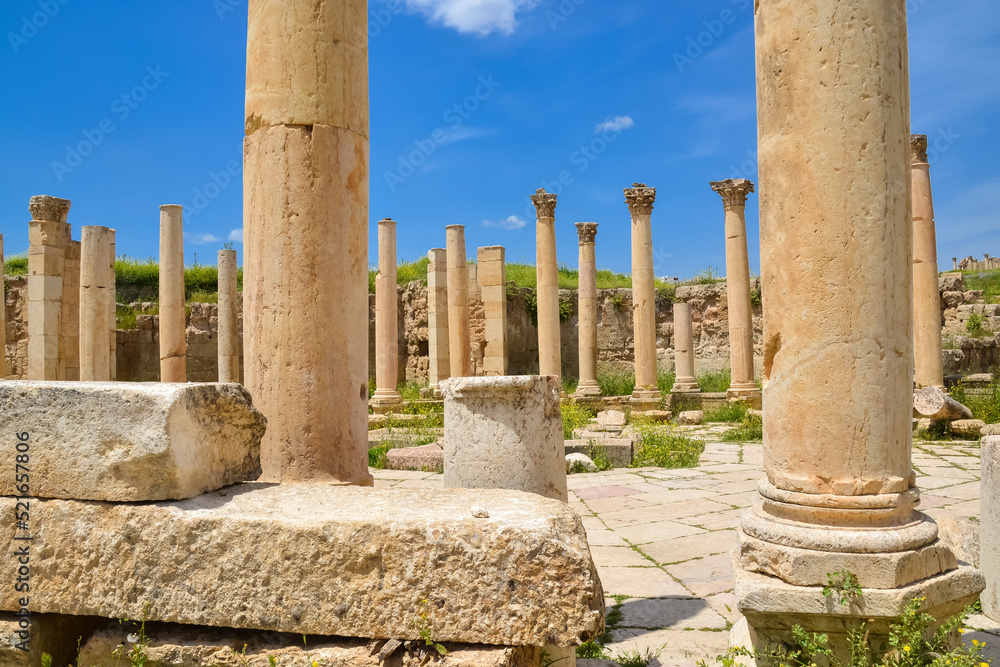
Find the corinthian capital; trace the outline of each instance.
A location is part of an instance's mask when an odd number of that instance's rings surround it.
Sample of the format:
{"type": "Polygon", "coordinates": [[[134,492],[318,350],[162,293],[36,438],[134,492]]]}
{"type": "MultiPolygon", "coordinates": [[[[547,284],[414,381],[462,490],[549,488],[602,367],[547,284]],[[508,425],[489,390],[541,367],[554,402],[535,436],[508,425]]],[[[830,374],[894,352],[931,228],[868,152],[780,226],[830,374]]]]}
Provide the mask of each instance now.
{"type": "Polygon", "coordinates": [[[911,164],[928,164],[928,159],[927,152],[928,140],[926,135],[913,134],[911,137],[911,164]]]}
{"type": "Polygon", "coordinates": [[[579,245],[594,244],[597,231],[598,223],[594,222],[581,222],[575,224],[578,232],[579,245]]]}
{"type": "Polygon", "coordinates": [[[69,200],[43,195],[41,196],[32,196],[29,203],[29,209],[33,220],[52,222],[67,222],[69,212],[71,204],[69,200]]]}
{"type": "Polygon", "coordinates": [[[535,194],[530,197],[535,206],[538,218],[554,218],[554,213],[557,201],[557,195],[552,193],[547,193],[543,188],[539,188],[535,194]]]}
{"type": "Polygon", "coordinates": [[[754,191],[754,185],[749,179],[726,179],[726,180],[715,182],[710,182],[711,188],[722,197],[726,209],[734,207],[745,207],[747,196],[754,191]]]}
{"type": "Polygon", "coordinates": [[[656,189],[649,187],[644,183],[633,183],[633,187],[624,189],[626,202],[632,215],[650,215],[652,211],[656,195],[656,189]]]}

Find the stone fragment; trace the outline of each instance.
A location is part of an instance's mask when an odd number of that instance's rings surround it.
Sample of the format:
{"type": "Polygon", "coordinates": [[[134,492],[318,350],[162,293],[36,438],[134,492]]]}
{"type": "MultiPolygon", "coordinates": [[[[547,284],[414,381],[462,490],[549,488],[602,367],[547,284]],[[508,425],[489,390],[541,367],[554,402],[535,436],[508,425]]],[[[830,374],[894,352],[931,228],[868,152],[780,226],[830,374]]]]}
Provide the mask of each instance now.
{"type": "Polygon", "coordinates": [[[928,417],[935,421],[952,421],[972,418],[971,410],[946,394],[940,387],[932,386],[922,388],[914,394],[913,405],[915,412],[921,416],[928,417]]]}
{"type": "Polygon", "coordinates": [[[947,291],[942,293],[942,299],[947,307],[956,307],[964,303],[964,293],[957,291],[947,291]]]}
{"type": "Polygon", "coordinates": [[[951,547],[958,559],[979,568],[980,560],[980,526],[978,522],[948,517],[943,517],[937,520],[939,539],[951,547]]]}
{"type": "Polygon", "coordinates": [[[986,425],[983,420],[975,419],[963,419],[949,422],[950,431],[956,435],[965,437],[978,438],[981,436],[986,425]]]}
{"type": "Polygon", "coordinates": [[[602,450],[613,467],[628,467],[632,462],[634,446],[632,440],[615,438],[604,438],[595,439],[564,440],[565,454],[578,453],[584,454],[591,458],[597,456],[596,452],[602,450]]]}
{"type": "MultiPolygon", "coordinates": [[[[603,625],[603,594],[580,518],[564,503],[525,493],[496,490],[381,489],[309,483],[274,485],[250,482],[185,501],[131,504],[32,499],[32,612],[139,618],[148,604],[148,619],[199,625],[225,623],[231,627],[347,637],[418,639],[417,616],[425,605],[437,640],[500,645],[573,645],[592,639],[603,625]],[[471,516],[474,505],[488,510],[488,520],[471,516]]],[[[0,533],[8,544],[14,533],[14,498],[0,499],[0,533]]],[[[12,586],[0,588],[0,609],[17,609],[18,594],[12,586]]]]}
{"type": "Polygon", "coordinates": [[[971,290],[963,293],[963,299],[965,303],[983,303],[983,290],[971,290]]]}
{"type": "MultiPolygon", "coordinates": [[[[146,625],[146,633],[150,641],[146,651],[146,667],[269,667],[269,655],[282,667],[310,667],[314,664],[343,667],[380,667],[385,664],[394,667],[420,667],[424,650],[433,650],[415,641],[409,650],[400,650],[402,642],[391,639],[373,654],[363,640],[268,632],[264,633],[230,629],[179,625],[170,623],[155,623],[146,625]]],[[[447,664],[462,667],[519,667],[539,664],[539,649],[535,647],[494,646],[447,643],[447,664]]],[[[78,663],[92,667],[118,667],[122,664],[113,653],[120,643],[128,650],[132,647],[127,635],[136,629],[114,622],[92,636],[82,648],[78,663]]]]}
{"type": "Polygon", "coordinates": [[[597,424],[601,426],[624,426],[626,423],[626,417],[624,412],[616,410],[605,410],[597,413],[597,424]]]}
{"type": "Polygon", "coordinates": [[[390,449],[386,454],[386,468],[394,470],[413,470],[431,472],[442,472],[444,468],[444,451],[440,441],[421,446],[390,449]]]}
{"type": "Polygon", "coordinates": [[[982,436],[1000,436],[1000,424],[986,424],[982,430],[982,436]]]}
{"type": "Polygon", "coordinates": [[[589,472],[597,472],[598,469],[593,460],[583,453],[569,453],[565,455],[566,463],[566,469],[567,473],[573,472],[575,467],[583,467],[584,471],[589,472]]]}
{"type": "Polygon", "coordinates": [[[965,290],[964,274],[960,273],[944,273],[939,278],[939,289],[943,292],[964,292],[965,290]]]}
{"type": "MultiPolygon", "coordinates": [[[[144,501],[188,498],[260,476],[260,443],[267,424],[262,414],[253,407],[249,392],[237,384],[109,383],[2,381],[0,385],[0,428],[10,434],[26,434],[30,458],[30,492],[33,497],[117,501],[144,501]]],[[[14,465],[0,468],[0,496],[18,496],[14,465]]]]}
{"type": "Polygon", "coordinates": [[[673,414],[671,411],[657,410],[649,410],[645,411],[632,413],[635,415],[651,421],[660,422],[667,422],[672,418],[673,414]]]}
{"type": "Polygon", "coordinates": [[[701,424],[704,418],[704,412],[701,410],[694,410],[690,411],[683,411],[678,415],[677,422],[680,425],[697,425],[701,424]]]}

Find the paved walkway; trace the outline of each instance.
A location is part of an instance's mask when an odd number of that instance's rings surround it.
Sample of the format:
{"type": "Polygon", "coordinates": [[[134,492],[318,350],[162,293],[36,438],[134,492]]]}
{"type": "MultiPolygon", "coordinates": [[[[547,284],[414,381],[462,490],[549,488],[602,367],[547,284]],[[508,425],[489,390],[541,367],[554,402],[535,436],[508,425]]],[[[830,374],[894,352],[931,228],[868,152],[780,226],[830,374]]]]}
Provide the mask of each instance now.
{"type": "MultiPolygon", "coordinates": [[[[617,605],[621,618],[612,631],[613,642],[607,646],[613,656],[630,649],[663,651],[650,665],[688,666],[723,653],[728,646],[728,630],[739,617],[734,604],[732,572],[729,552],[736,544],[736,526],[742,512],[756,500],[756,485],[762,474],[762,445],[714,442],[729,425],[682,428],[708,443],[697,468],[667,470],[656,468],[624,469],[569,476],[570,505],[581,515],[604,588],[609,612],[617,605]]],[[[914,443],[913,462],[921,489],[921,508],[937,520],[947,516],[964,519],[979,516],[979,445],[967,442],[931,443],[914,443]]],[[[437,473],[375,470],[376,486],[440,487],[443,477],[437,473]]],[[[969,625],[986,630],[965,633],[964,639],[987,641],[989,656],[1000,655],[1000,626],[983,617],[973,617],[969,625]]]]}

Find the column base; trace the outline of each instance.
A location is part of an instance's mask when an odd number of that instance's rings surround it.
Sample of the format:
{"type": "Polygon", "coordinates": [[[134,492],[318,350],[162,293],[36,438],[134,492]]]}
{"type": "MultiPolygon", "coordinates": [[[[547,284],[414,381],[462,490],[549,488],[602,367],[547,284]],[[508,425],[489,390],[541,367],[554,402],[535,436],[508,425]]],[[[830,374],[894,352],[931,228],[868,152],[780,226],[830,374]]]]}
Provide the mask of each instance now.
{"type": "Polygon", "coordinates": [[[695,378],[691,377],[677,377],[670,393],[700,393],[701,390],[695,378]]]}
{"type": "Polygon", "coordinates": [[[654,386],[637,386],[634,390],[629,401],[630,405],[634,411],[646,412],[659,409],[662,399],[659,389],[654,386]]]}
{"type": "Polygon", "coordinates": [[[601,396],[601,390],[599,384],[595,381],[581,381],[578,386],[574,396],[601,396]]]}
{"type": "Polygon", "coordinates": [[[398,407],[402,405],[402,398],[399,392],[395,390],[390,390],[380,389],[375,392],[369,402],[369,404],[375,414],[385,414],[389,412],[396,412],[398,407]]]}
{"type": "MultiPolygon", "coordinates": [[[[729,645],[764,651],[781,645],[792,646],[792,627],[799,626],[811,633],[826,633],[829,646],[844,664],[851,664],[848,633],[867,621],[869,643],[875,655],[881,655],[891,648],[888,643],[889,627],[902,613],[908,603],[915,598],[925,598],[921,611],[931,614],[939,623],[956,614],[975,601],[984,587],[983,574],[968,565],[900,587],[886,590],[864,588],[860,597],[850,597],[847,604],[842,604],[837,593],[825,598],[822,586],[795,586],[779,579],[746,570],[734,550],[733,564],[737,607],[745,616],[732,628],[729,645]]],[[[767,662],[748,660],[745,664],[765,666],[767,662]]]]}
{"type": "Polygon", "coordinates": [[[747,400],[760,399],[762,395],[761,389],[754,384],[733,384],[726,392],[729,399],[747,400]]]}

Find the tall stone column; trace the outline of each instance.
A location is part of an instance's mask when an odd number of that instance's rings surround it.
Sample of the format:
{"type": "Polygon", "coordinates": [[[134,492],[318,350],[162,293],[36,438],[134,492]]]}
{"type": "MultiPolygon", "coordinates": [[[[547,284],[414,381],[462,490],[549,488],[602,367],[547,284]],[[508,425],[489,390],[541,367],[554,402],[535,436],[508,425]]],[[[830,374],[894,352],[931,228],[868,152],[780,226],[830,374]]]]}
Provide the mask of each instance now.
{"type": "Polygon", "coordinates": [[[467,377],[472,375],[468,293],[469,295],[467,260],[463,225],[451,225],[446,227],[447,273],[448,329],[450,368],[450,377],[467,377]]]}
{"type": "Polygon", "coordinates": [[[70,226],[67,222],[71,201],[48,196],[32,196],[29,206],[33,219],[29,224],[28,298],[28,359],[27,380],[59,380],[64,379],[60,374],[60,342],[63,290],[63,277],[65,266],[65,249],[70,239],[70,226]]]}
{"type": "Polygon", "coordinates": [[[594,222],[576,223],[579,244],[578,291],[578,309],[579,381],[576,394],[580,396],[598,396],[602,393],[596,377],[598,352],[597,345],[597,299],[595,242],[598,224],[594,222]]]}
{"type": "Polygon", "coordinates": [[[160,378],[162,382],[186,382],[186,323],[182,207],[178,205],[162,205],[160,210],[159,303],[159,330],[160,378]]]}
{"type": "Polygon", "coordinates": [[[957,258],[953,257],[953,271],[957,271],[958,269],[958,267],[957,258]]]}
{"type": "Polygon", "coordinates": [[[109,305],[108,310],[109,344],[109,380],[116,380],[117,376],[117,298],[115,265],[116,251],[116,229],[109,229],[109,276],[107,290],[107,297],[109,305]]]}
{"type": "Polygon", "coordinates": [[[544,189],[539,189],[531,197],[537,212],[536,235],[536,290],[539,360],[539,374],[555,376],[561,379],[561,346],[559,302],[558,271],[554,222],[554,214],[557,202],[557,194],[546,193],[544,189]]]}
{"type": "Polygon", "coordinates": [[[375,280],[375,319],[376,389],[370,402],[376,410],[383,411],[402,402],[401,394],[397,391],[399,356],[397,271],[396,250],[396,222],[388,218],[378,222],[378,251],[379,270],[375,280]]]}
{"type": "Polygon", "coordinates": [[[445,249],[436,248],[429,251],[428,278],[428,343],[429,365],[429,388],[434,396],[440,396],[439,382],[450,377],[448,288],[447,279],[447,255],[445,249]]]}
{"type": "Polygon", "coordinates": [[[746,179],[728,179],[710,184],[713,190],[721,196],[724,204],[725,218],[727,292],[731,366],[731,384],[727,393],[730,398],[748,399],[760,397],[761,393],[754,380],[753,317],[750,290],[750,279],[745,214],[745,204],[747,196],[754,191],[754,184],[746,179]]]}
{"type": "Polygon", "coordinates": [[[693,330],[693,326],[691,304],[678,302],[673,305],[674,348],[675,358],[675,382],[672,388],[672,393],[684,393],[699,392],[700,388],[695,377],[693,330]]]}
{"type": "Polygon", "coordinates": [[[340,481],[369,485],[367,429],[368,399],[368,182],[369,176],[367,3],[363,0],[318,3],[313,0],[249,0],[247,56],[246,135],[244,146],[244,292],[245,380],[255,404],[269,420],[261,448],[263,479],[274,481],[340,481]]]}
{"type": "Polygon", "coordinates": [[[507,307],[505,249],[501,246],[479,247],[477,254],[477,275],[484,312],[485,344],[483,363],[483,374],[489,376],[500,376],[507,375],[508,359],[507,336],[507,307]]]}
{"type": "Polygon", "coordinates": [[[956,567],[955,555],[937,539],[937,525],[916,509],[919,495],[911,465],[912,366],[911,227],[909,160],[909,108],[905,0],[813,0],[805,12],[799,0],[759,0],[755,14],[757,87],[765,339],[763,423],[765,479],[760,481],[758,505],[743,516],[735,564],[737,606],[746,619],[734,628],[733,639],[752,627],[758,644],[789,639],[791,625],[826,633],[842,660],[847,652],[846,630],[869,618],[868,634],[878,651],[884,650],[888,623],[914,597],[926,597],[922,610],[940,619],[974,601],[983,587],[982,575],[966,566],[956,567]],[[828,572],[854,572],[863,590],[863,603],[840,604],[837,596],[823,597],[828,572]]]}
{"type": "Polygon", "coordinates": [[[108,227],[84,226],[81,230],[81,273],[79,295],[79,356],[80,362],[79,377],[80,381],[109,381],[111,367],[109,358],[110,348],[108,344],[108,300],[110,236],[108,227]]]}
{"type": "Polygon", "coordinates": [[[944,387],[941,331],[942,325],[933,203],[927,155],[927,135],[911,135],[911,176],[913,219],[913,297],[915,382],[917,388],[932,386],[944,387]]]}
{"type": "Polygon", "coordinates": [[[657,408],[661,397],[657,383],[655,293],[655,283],[653,253],[651,234],[651,215],[657,191],[643,183],[634,183],[632,188],[625,188],[625,198],[631,214],[632,266],[632,285],[635,376],[637,382],[631,399],[640,410],[657,408]]]}
{"type": "Polygon", "coordinates": [[[218,382],[223,383],[240,383],[240,354],[238,316],[238,277],[237,254],[236,249],[223,249],[218,251],[218,382]]]}
{"type": "MultiPolygon", "coordinates": [[[[6,304],[5,279],[0,285],[0,379],[5,379],[7,371],[6,356],[6,304]]],[[[5,275],[4,270],[4,258],[3,235],[0,233],[0,280],[5,275]]]]}
{"type": "Polygon", "coordinates": [[[61,306],[59,348],[60,360],[59,376],[61,380],[76,381],[81,380],[80,369],[81,365],[80,352],[80,323],[81,319],[80,302],[81,270],[81,242],[68,239],[64,249],[63,295],[61,306]]]}

